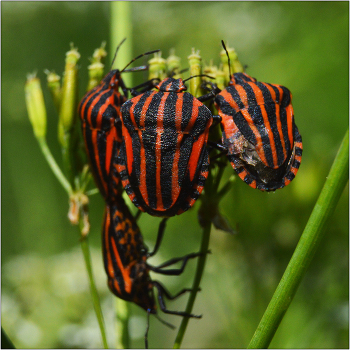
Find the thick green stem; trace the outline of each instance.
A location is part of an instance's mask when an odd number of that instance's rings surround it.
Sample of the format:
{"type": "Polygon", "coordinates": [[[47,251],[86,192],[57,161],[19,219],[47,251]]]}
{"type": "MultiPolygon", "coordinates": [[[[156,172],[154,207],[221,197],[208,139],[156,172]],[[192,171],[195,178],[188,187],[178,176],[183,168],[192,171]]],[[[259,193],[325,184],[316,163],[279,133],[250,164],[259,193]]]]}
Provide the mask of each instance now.
{"type": "Polygon", "coordinates": [[[116,343],[116,349],[126,349],[130,348],[130,340],[129,329],[128,327],[129,323],[130,311],[129,302],[123,300],[119,298],[115,298],[115,304],[117,312],[116,319],[117,338],[116,343]]]}
{"type": "MultiPolygon", "coordinates": [[[[111,13],[110,30],[111,44],[110,49],[113,54],[111,55],[111,59],[113,59],[114,51],[122,40],[127,37],[127,39],[123,44],[119,51],[115,61],[113,65],[114,68],[123,69],[125,65],[131,61],[132,57],[132,45],[133,41],[132,34],[132,3],[129,1],[111,1],[111,13]]],[[[132,85],[132,74],[124,74],[123,78],[125,85],[129,87],[132,85]]]]}
{"type": "Polygon", "coordinates": [[[341,195],[348,181],[349,175],[349,131],[347,131],[320,195],[313,210],[306,226],[293,255],[279,284],[249,344],[248,348],[267,348],[269,345],[283,317],[289,306],[306,271],[325,232],[325,226],[328,219],[332,216],[341,195]]]}
{"type": "MultiPolygon", "coordinates": [[[[112,1],[110,9],[111,14],[110,21],[110,39],[111,37],[110,49],[113,54],[111,56],[111,61],[114,56],[114,51],[123,39],[127,38],[118,52],[118,54],[112,68],[123,69],[132,59],[132,46],[133,42],[132,33],[132,3],[129,1],[112,1]]],[[[117,298],[115,303],[116,315],[116,348],[129,348],[130,344],[130,338],[128,330],[128,326],[130,314],[130,308],[126,301],[117,298]]],[[[123,74],[123,80],[126,86],[132,86],[132,74],[123,74]]]]}
{"type": "Polygon", "coordinates": [[[88,242],[88,236],[81,236],[81,247],[83,252],[86,268],[88,274],[90,285],[90,290],[97,319],[99,324],[103,345],[106,350],[108,347],[105,329],[103,317],[98,294],[93,275],[91,262],[90,253],[88,242]]]}

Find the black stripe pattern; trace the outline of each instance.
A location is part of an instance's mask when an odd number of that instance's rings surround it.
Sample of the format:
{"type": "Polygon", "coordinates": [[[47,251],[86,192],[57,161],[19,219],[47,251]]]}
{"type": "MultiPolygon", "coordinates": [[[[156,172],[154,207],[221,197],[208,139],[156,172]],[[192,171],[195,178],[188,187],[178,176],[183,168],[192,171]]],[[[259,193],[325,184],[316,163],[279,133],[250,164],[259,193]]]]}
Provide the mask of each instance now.
{"type": "Polygon", "coordinates": [[[103,79],[100,84],[86,94],[80,103],[79,108],[79,113],[82,123],[82,130],[90,166],[95,181],[100,191],[104,198],[115,195],[120,182],[119,175],[114,172],[112,178],[110,175],[112,164],[111,160],[115,159],[120,147],[121,141],[121,131],[120,106],[126,101],[125,97],[118,92],[119,86],[120,72],[117,70],[111,70],[103,79]],[[107,147],[111,156],[106,164],[107,147]]]}
{"type": "Polygon", "coordinates": [[[149,271],[146,265],[147,253],[147,249],[144,244],[142,236],[136,223],[122,197],[120,197],[112,203],[107,204],[105,213],[105,217],[103,231],[103,249],[104,265],[108,278],[108,284],[111,291],[119,298],[136,303],[144,309],[156,314],[156,306],[149,271]]]}
{"type": "Polygon", "coordinates": [[[284,86],[258,82],[244,73],[235,73],[229,86],[215,97],[216,106],[222,119],[223,144],[228,150],[228,157],[233,167],[242,179],[251,186],[266,191],[272,191],[285,186],[294,178],[301,161],[302,149],[301,137],[295,124],[290,91],[284,86]]]}
{"type": "Polygon", "coordinates": [[[208,169],[208,152],[206,148],[208,133],[212,120],[212,116],[208,108],[190,94],[182,91],[186,88],[183,83],[182,79],[167,78],[158,85],[159,92],[150,91],[129,100],[122,106],[123,138],[125,139],[124,132],[128,133],[132,140],[132,147],[128,147],[123,141],[120,154],[120,164],[125,165],[121,174],[123,180],[128,182],[126,189],[128,194],[132,196],[134,204],[151,215],[162,216],[172,216],[186,210],[193,205],[192,200],[198,198],[198,192],[204,184],[208,169]],[[195,165],[190,165],[190,159],[197,151],[199,159],[195,165]],[[200,144],[195,143],[204,134],[206,135],[200,144]],[[132,160],[132,168],[130,172],[126,165],[132,160]],[[174,203],[174,191],[177,191],[178,196],[174,203]],[[145,111],[146,103],[148,107],[145,111]]]}

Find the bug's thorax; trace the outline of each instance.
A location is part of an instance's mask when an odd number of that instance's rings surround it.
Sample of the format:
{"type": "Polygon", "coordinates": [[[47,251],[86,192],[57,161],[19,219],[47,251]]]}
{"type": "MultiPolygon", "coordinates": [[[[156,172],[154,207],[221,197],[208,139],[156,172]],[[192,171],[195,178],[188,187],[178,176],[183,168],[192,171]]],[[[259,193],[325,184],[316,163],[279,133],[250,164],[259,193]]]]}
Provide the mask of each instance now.
{"type": "Polygon", "coordinates": [[[114,89],[117,92],[120,84],[121,75],[119,70],[118,69],[114,69],[107,73],[105,77],[103,78],[102,82],[106,84],[110,88],[114,89]]]}
{"type": "Polygon", "coordinates": [[[166,92],[172,92],[179,93],[187,90],[186,86],[185,86],[183,81],[181,78],[177,79],[171,78],[166,78],[160,82],[156,87],[159,91],[166,92]]]}

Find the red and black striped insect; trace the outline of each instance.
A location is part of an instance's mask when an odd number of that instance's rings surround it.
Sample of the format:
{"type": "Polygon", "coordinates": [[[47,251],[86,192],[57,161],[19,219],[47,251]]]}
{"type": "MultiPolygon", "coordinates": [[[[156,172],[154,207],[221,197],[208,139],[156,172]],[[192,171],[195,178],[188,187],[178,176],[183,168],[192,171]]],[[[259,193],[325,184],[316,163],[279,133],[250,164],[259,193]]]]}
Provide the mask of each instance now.
{"type": "MultiPolygon", "coordinates": [[[[118,69],[112,70],[104,77],[100,84],[86,94],[81,101],[79,107],[79,113],[81,120],[84,139],[90,165],[95,181],[100,191],[104,198],[111,198],[120,192],[119,186],[120,182],[119,174],[117,173],[114,160],[118,153],[122,139],[121,130],[120,110],[121,106],[128,98],[128,91],[121,77],[121,73],[143,70],[148,67],[144,66],[126,69],[131,63],[143,56],[157,52],[160,50],[155,50],[139,55],[127,64],[125,68],[120,71],[118,69]],[[123,94],[119,93],[119,88],[123,90],[123,94]]],[[[125,40],[125,38],[117,47],[114,60],[121,45],[125,40]]]]}
{"type": "MultiPolygon", "coordinates": [[[[157,288],[159,305],[161,309],[164,313],[197,318],[202,317],[178,311],[171,311],[167,309],[163,297],[172,300],[191,289],[184,289],[175,296],[171,296],[164,286],[157,281],[151,280],[149,272],[151,271],[167,275],[178,275],[182,273],[189,259],[197,257],[201,253],[192,253],[180,258],[175,258],[156,267],[152,266],[147,263],[147,259],[155,254],[159,248],[166,224],[166,219],[163,219],[160,225],[157,240],[153,252],[149,252],[144,244],[142,236],[134,218],[130,212],[122,197],[118,195],[113,202],[107,202],[105,213],[103,232],[103,253],[105,270],[108,277],[108,284],[111,291],[118,297],[127,301],[134,302],[145,310],[150,314],[156,314],[157,310],[154,294],[154,288],[157,288]],[[182,268],[174,269],[164,269],[164,268],[182,261],[182,268]]],[[[147,330],[145,337],[147,348],[147,330]]]]}
{"type": "MultiPolygon", "coordinates": [[[[294,120],[293,108],[291,102],[292,96],[289,90],[284,86],[260,82],[244,73],[236,73],[231,75],[231,80],[228,87],[215,96],[215,104],[221,120],[223,146],[227,149],[227,155],[232,166],[242,180],[252,187],[265,191],[273,191],[289,184],[294,178],[299,168],[302,155],[302,139],[294,120]]],[[[223,40],[222,44],[228,56],[223,40]]]]}
{"type": "Polygon", "coordinates": [[[157,90],[148,91],[138,95],[125,102],[121,108],[122,116],[122,130],[123,142],[121,146],[118,169],[122,179],[122,184],[133,203],[140,209],[152,215],[168,217],[181,213],[192,207],[202,191],[206,179],[208,175],[209,157],[208,151],[206,146],[210,127],[212,123],[212,112],[201,102],[206,99],[207,95],[197,98],[185,91],[186,87],[182,79],[166,78],[156,86],[157,90]]]}

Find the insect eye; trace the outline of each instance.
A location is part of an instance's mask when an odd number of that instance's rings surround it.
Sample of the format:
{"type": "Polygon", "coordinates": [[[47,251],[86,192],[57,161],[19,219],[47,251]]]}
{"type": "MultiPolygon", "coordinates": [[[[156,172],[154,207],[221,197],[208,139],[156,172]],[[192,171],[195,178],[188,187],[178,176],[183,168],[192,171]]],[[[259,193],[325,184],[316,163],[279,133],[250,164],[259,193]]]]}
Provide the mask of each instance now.
{"type": "Polygon", "coordinates": [[[110,87],[113,88],[118,88],[119,82],[119,78],[115,78],[117,79],[114,79],[114,81],[110,83],[110,87]]]}

